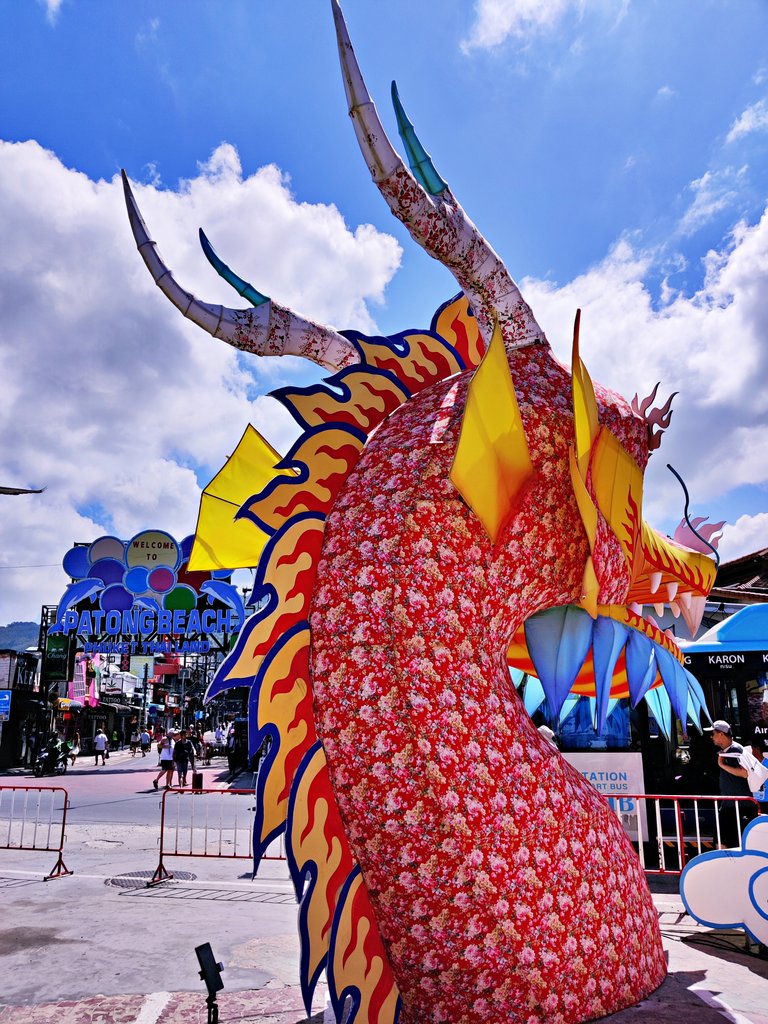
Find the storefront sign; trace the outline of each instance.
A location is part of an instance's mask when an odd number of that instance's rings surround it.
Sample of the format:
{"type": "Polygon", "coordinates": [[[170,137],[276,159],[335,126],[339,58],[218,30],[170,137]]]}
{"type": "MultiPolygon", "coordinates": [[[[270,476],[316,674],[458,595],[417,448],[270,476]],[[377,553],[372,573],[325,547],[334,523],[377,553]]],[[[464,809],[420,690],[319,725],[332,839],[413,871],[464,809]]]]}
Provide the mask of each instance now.
{"type": "Polygon", "coordinates": [[[728,653],[702,652],[693,651],[689,653],[683,650],[685,666],[695,675],[700,675],[706,677],[714,677],[737,674],[745,677],[751,673],[763,673],[768,671],[768,652],[732,652],[728,653]]]}
{"type": "Polygon", "coordinates": [[[625,831],[631,840],[638,841],[638,816],[643,840],[647,840],[647,823],[645,801],[632,799],[636,795],[642,795],[645,791],[642,762],[642,755],[638,752],[607,752],[591,751],[585,752],[563,753],[563,757],[607,799],[616,812],[625,831]]]}

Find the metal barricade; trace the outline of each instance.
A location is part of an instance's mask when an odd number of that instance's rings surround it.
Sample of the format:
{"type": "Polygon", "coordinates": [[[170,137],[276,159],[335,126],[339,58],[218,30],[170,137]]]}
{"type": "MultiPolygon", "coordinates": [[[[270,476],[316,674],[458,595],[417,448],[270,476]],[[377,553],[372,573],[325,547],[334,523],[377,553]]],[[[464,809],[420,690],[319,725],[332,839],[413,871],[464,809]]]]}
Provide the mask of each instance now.
{"type": "Polygon", "coordinates": [[[645,874],[681,874],[688,860],[706,851],[725,847],[722,832],[726,831],[726,837],[737,838],[739,847],[745,822],[760,813],[760,805],[751,797],[699,796],[648,794],[629,794],[609,800],[637,852],[645,874]]]}
{"type": "Polygon", "coordinates": [[[19,786],[4,786],[0,787],[0,849],[51,852],[58,853],[58,858],[51,873],[45,876],[45,881],[73,873],[66,868],[63,859],[63,849],[69,800],[68,791],[61,787],[19,786]]]}
{"type": "MultiPolygon", "coordinates": [[[[166,869],[165,860],[170,857],[253,859],[254,791],[250,789],[168,789],[162,795],[158,865],[148,887],[173,878],[173,874],[166,869]]],[[[276,847],[276,852],[267,854],[264,860],[286,860],[282,835],[270,848],[276,847]]]]}

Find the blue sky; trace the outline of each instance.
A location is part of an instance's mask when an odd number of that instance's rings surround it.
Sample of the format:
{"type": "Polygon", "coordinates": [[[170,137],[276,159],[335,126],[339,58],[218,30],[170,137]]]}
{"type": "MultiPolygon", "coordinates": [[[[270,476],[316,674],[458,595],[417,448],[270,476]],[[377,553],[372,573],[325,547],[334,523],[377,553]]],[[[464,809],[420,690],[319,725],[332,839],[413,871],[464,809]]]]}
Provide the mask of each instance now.
{"type": "MultiPolygon", "coordinates": [[[[275,299],[334,326],[387,332],[427,323],[435,307],[456,290],[447,272],[419,251],[392,217],[367,176],[347,115],[327,0],[160,3],[156,0],[0,0],[9,47],[0,71],[1,139],[0,175],[5,254],[0,260],[1,366],[7,395],[0,417],[0,483],[48,487],[41,499],[6,499],[0,521],[0,622],[34,617],[42,602],[56,602],[66,580],[55,564],[73,541],[156,526],[183,535],[194,528],[197,490],[224,461],[250,419],[284,450],[291,430],[260,396],[274,386],[318,376],[292,359],[254,365],[187,325],[153,287],[132,245],[116,175],[126,167],[153,235],[181,282],[207,300],[243,304],[213,275],[196,243],[200,225],[229,265],[275,299]]],[[[648,474],[647,520],[672,531],[681,511],[680,495],[662,465],[671,460],[691,484],[694,511],[731,522],[722,544],[728,558],[768,545],[768,417],[762,392],[766,369],[768,237],[768,5],[756,2],[565,0],[391,0],[386,4],[346,0],[344,12],[371,93],[394,139],[388,84],[395,77],[406,109],[444,178],[518,280],[559,356],[567,358],[574,308],[583,306],[582,353],[592,376],[624,393],[680,390],[671,426],[648,474]]]]}

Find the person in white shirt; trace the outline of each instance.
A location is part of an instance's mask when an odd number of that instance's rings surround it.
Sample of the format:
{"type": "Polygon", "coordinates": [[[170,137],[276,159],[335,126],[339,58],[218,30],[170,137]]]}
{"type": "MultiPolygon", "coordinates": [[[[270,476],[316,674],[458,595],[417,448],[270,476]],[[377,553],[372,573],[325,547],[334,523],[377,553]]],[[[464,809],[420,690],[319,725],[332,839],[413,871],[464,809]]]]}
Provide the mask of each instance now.
{"type": "Polygon", "coordinates": [[[107,737],[100,727],[95,734],[94,741],[95,766],[99,766],[99,756],[101,756],[102,761],[102,765],[105,765],[105,759],[108,742],[107,737]]]}
{"type": "Polygon", "coordinates": [[[161,740],[159,745],[160,769],[157,776],[153,781],[153,785],[156,790],[159,788],[159,781],[164,774],[165,776],[165,789],[170,789],[173,783],[174,765],[173,753],[174,741],[170,733],[161,740]]]}

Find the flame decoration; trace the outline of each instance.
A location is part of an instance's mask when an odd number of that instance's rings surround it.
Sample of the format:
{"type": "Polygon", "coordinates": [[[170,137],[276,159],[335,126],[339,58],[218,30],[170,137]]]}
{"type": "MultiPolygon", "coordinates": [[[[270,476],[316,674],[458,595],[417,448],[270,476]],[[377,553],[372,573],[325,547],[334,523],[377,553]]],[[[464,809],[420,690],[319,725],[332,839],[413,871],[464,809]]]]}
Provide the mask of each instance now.
{"type": "Polygon", "coordinates": [[[631,408],[635,413],[646,421],[648,428],[648,445],[651,452],[660,447],[663,432],[670,426],[672,413],[671,404],[678,392],[673,392],[662,407],[650,408],[655,400],[660,383],[658,381],[651,393],[640,402],[637,392],[631,403],[631,408]]]}

